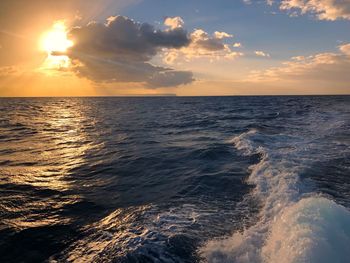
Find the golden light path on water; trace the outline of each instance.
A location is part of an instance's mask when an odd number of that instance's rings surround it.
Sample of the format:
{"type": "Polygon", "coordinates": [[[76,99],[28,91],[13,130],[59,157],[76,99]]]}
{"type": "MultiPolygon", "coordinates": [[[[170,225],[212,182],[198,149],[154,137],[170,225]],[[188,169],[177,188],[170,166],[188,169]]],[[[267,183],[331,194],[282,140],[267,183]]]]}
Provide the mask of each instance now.
{"type": "MultiPolygon", "coordinates": [[[[20,185],[24,191],[16,192],[18,203],[12,203],[14,196],[3,196],[3,201],[6,205],[6,210],[10,209],[12,214],[19,214],[17,218],[10,219],[5,222],[17,229],[42,226],[64,222],[63,218],[58,219],[53,210],[61,209],[68,204],[74,204],[82,199],[77,192],[64,196],[58,193],[70,192],[74,189],[88,187],[84,185],[76,185],[76,178],[74,178],[74,169],[86,164],[85,156],[88,152],[103,146],[88,136],[86,129],[94,126],[93,119],[85,117],[88,106],[79,100],[57,100],[53,103],[50,99],[38,99],[37,104],[27,111],[36,114],[28,117],[23,109],[12,113],[11,122],[12,130],[2,131],[5,136],[14,137],[7,142],[1,141],[0,146],[10,154],[0,156],[0,163],[9,163],[1,169],[2,176],[0,184],[5,185],[20,185]],[[26,195],[32,191],[43,191],[43,198],[39,199],[26,195]],[[37,216],[32,212],[41,210],[47,211],[44,218],[37,216]],[[57,196],[45,194],[46,191],[57,192],[57,196]],[[23,133],[22,137],[18,138],[18,133],[23,133]],[[13,143],[14,139],[19,143],[13,143]]],[[[19,103],[16,108],[27,107],[19,103]]]]}

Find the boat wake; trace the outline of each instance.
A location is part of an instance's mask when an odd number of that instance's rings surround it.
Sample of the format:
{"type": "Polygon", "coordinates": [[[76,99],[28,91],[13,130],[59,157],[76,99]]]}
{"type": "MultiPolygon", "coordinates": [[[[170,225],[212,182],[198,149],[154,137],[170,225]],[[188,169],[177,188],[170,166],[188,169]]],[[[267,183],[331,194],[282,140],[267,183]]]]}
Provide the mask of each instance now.
{"type": "MultiPolygon", "coordinates": [[[[307,182],[299,176],[304,169],[312,164],[314,155],[319,152],[319,143],[313,143],[316,139],[320,139],[325,134],[332,131],[326,128],[315,137],[278,134],[269,135],[261,133],[256,129],[252,129],[234,138],[232,142],[237,149],[247,156],[259,153],[260,159],[258,163],[250,167],[250,174],[246,182],[255,186],[254,190],[247,198],[253,198],[259,200],[262,206],[256,223],[250,227],[225,238],[212,240],[200,249],[201,256],[208,262],[218,262],[257,263],[262,262],[275,263],[323,263],[336,262],[343,263],[348,262],[350,255],[350,212],[344,207],[338,204],[327,196],[312,191],[312,184],[307,182]]],[[[343,123],[334,123],[334,127],[343,123]]]]}

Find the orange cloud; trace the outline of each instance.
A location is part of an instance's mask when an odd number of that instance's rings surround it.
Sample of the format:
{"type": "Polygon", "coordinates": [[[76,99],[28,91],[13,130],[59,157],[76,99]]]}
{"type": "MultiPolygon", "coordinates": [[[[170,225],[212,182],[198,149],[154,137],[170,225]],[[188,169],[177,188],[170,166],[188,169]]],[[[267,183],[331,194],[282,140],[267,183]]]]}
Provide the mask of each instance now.
{"type": "Polygon", "coordinates": [[[255,55],[262,57],[270,57],[270,54],[266,53],[262,51],[255,51],[255,53],[254,51],[255,55]]]}
{"type": "Polygon", "coordinates": [[[346,0],[341,1],[333,0],[283,0],[280,5],[280,10],[299,10],[301,14],[312,13],[310,14],[315,14],[318,19],[323,20],[331,20],[333,21],[339,19],[350,19],[350,1],[346,0]]]}
{"type": "MultiPolygon", "coordinates": [[[[173,49],[164,51],[163,59],[166,64],[173,64],[180,61],[188,61],[199,58],[206,58],[210,60],[229,59],[233,59],[244,55],[242,52],[237,52],[232,50],[228,44],[224,43],[224,39],[230,38],[234,35],[224,32],[215,31],[213,35],[209,35],[208,33],[201,29],[195,29],[189,36],[190,40],[190,44],[187,46],[177,50],[173,49]]],[[[238,47],[237,45],[234,47],[238,47]]]]}
{"type": "Polygon", "coordinates": [[[312,87],[315,91],[320,90],[328,89],[328,93],[332,93],[332,89],[335,92],[350,93],[350,45],[346,44],[339,47],[340,52],[336,53],[321,53],[305,57],[306,56],[300,56],[294,57],[290,60],[283,63],[283,66],[279,67],[275,67],[261,71],[253,71],[248,79],[257,83],[269,83],[272,85],[276,85],[276,83],[281,83],[281,86],[289,87],[294,85],[308,88],[312,87]]]}

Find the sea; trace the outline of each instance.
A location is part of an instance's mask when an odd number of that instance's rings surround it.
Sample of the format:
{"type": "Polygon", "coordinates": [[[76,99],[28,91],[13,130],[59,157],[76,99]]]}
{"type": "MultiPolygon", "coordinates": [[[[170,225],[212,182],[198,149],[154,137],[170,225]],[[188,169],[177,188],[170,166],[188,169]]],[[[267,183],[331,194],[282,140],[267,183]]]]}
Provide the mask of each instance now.
{"type": "Polygon", "coordinates": [[[350,96],[271,96],[239,97],[119,97],[55,98],[0,98],[0,262],[8,263],[15,262],[148,262],[319,263],[350,263],[350,96]]]}

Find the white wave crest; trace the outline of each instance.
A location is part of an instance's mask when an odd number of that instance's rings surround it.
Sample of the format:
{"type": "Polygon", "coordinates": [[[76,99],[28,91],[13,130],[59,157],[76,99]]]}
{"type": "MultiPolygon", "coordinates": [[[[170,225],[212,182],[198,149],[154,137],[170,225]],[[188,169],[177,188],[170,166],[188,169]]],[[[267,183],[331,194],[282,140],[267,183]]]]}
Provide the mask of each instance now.
{"type": "Polygon", "coordinates": [[[345,208],[328,199],[321,197],[311,197],[302,199],[300,201],[284,210],[283,214],[274,222],[270,231],[271,232],[262,250],[264,261],[272,263],[329,263],[333,262],[344,263],[349,262],[350,258],[350,212],[345,208]]]}
{"type": "Polygon", "coordinates": [[[301,164],[310,157],[301,156],[300,151],[304,151],[304,148],[297,146],[305,144],[289,136],[277,135],[277,139],[273,140],[260,134],[257,130],[251,130],[235,137],[232,141],[237,149],[242,151],[244,155],[261,154],[260,162],[250,167],[251,173],[246,182],[256,186],[251,195],[261,201],[262,206],[257,223],[241,232],[236,232],[230,237],[219,240],[212,240],[200,249],[200,254],[206,261],[216,263],[232,262],[237,263],[327,263],[333,262],[342,263],[350,262],[350,213],[347,209],[324,197],[303,194],[303,186],[300,182],[299,175],[301,164]],[[262,141],[268,142],[269,148],[263,146],[262,141]]]}

